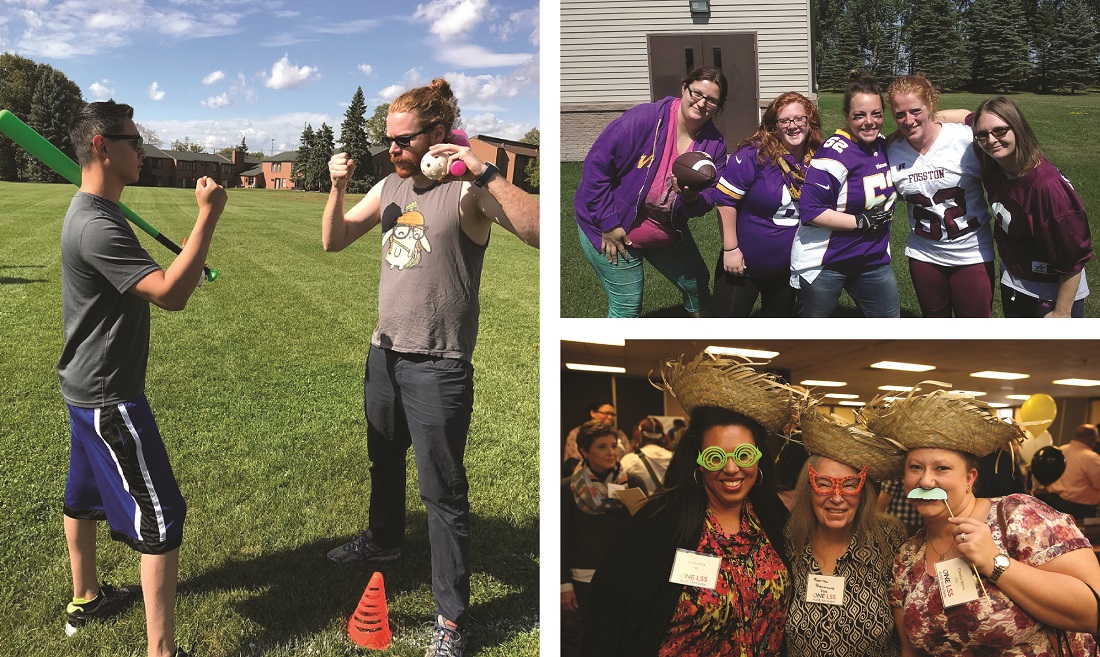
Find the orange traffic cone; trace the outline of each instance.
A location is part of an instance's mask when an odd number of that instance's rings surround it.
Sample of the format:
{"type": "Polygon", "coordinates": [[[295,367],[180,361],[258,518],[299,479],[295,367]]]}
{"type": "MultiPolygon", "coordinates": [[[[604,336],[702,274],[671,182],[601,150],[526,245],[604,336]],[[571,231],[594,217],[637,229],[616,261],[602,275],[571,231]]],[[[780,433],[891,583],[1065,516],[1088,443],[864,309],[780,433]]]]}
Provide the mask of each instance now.
{"type": "Polygon", "coordinates": [[[390,644],[392,636],[388,621],[388,614],[382,572],[375,572],[366,588],[356,609],[348,623],[348,634],[352,641],[360,646],[377,650],[386,649],[390,644]]]}

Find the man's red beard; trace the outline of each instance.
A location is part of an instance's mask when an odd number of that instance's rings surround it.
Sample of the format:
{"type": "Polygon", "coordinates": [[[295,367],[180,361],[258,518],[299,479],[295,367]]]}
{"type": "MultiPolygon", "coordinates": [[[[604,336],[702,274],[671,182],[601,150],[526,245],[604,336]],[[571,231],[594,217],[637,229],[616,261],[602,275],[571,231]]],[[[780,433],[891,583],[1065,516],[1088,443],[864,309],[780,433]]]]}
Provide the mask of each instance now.
{"type": "Polygon", "coordinates": [[[402,149],[401,156],[396,158],[392,153],[390,156],[391,162],[394,166],[397,174],[403,178],[408,178],[421,173],[420,162],[423,157],[424,153],[418,153],[408,149],[402,149]]]}

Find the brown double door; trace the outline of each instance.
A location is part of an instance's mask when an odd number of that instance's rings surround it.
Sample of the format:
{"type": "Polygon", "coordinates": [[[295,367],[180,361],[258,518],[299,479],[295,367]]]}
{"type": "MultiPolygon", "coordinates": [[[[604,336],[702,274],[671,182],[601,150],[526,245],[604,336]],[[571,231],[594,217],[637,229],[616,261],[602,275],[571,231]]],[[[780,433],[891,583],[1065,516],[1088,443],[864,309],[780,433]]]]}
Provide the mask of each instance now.
{"type": "Polygon", "coordinates": [[[759,123],[758,70],[755,32],[707,32],[703,33],[648,34],[648,42],[651,100],[655,101],[670,95],[680,95],[682,78],[696,66],[707,65],[716,67],[723,71],[728,83],[727,101],[724,110],[713,121],[726,138],[730,151],[737,141],[752,134],[759,123]]]}

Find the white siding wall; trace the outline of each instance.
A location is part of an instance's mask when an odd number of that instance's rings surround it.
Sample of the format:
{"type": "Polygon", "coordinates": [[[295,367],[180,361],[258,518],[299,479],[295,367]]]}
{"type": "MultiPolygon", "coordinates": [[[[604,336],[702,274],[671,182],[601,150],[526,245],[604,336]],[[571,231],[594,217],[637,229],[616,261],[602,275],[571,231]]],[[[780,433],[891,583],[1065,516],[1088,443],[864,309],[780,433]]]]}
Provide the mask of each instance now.
{"type": "Polygon", "coordinates": [[[810,52],[810,0],[712,0],[710,18],[699,22],[691,16],[686,0],[561,0],[561,100],[562,104],[623,103],[633,104],[650,101],[647,44],[647,34],[683,32],[757,32],[760,101],[765,104],[784,91],[796,91],[807,95],[811,93],[810,52]]]}

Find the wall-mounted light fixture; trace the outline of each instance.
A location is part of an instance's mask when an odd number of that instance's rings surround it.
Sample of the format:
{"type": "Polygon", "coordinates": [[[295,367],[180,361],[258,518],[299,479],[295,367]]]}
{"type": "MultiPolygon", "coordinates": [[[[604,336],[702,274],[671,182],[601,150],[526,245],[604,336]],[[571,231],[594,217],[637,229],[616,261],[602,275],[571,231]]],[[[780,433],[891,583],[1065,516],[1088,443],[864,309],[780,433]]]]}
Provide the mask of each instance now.
{"type": "Polygon", "coordinates": [[[689,5],[690,11],[693,16],[698,15],[710,15],[710,0],[689,0],[689,5]]]}

